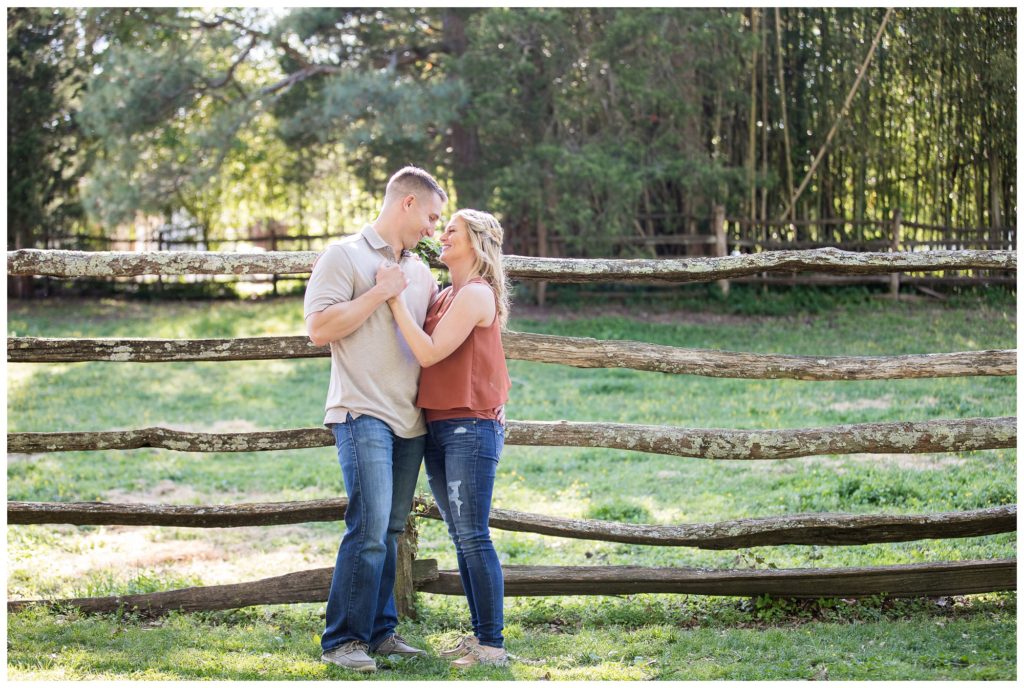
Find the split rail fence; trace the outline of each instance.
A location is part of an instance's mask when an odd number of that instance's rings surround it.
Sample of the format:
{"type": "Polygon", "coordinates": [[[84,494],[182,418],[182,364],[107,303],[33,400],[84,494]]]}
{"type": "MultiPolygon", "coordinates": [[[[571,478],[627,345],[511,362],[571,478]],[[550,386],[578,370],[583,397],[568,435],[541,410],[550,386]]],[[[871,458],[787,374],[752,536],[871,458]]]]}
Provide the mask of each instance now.
{"type": "MultiPolygon", "coordinates": [[[[641,214],[634,222],[635,236],[593,237],[582,243],[559,235],[547,238],[546,256],[615,257],[639,253],[650,258],[726,256],[732,253],[755,253],[786,250],[804,250],[834,247],[849,251],[1014,250],[1016,239],[1016,227],[955,227],[906,221],[898,208],[886,219],[821,218],[794,220],[773,220],[727,217],[723,206],[713,206],[708,217],[668,213],[641,214]]],[[[202,239],[180,235],[180,231],[160,228],[150,242],[91,235],[45,236],[45,249],[107,250],[236,251],[245,245],[272,252],[280,250],[318,250],[345,235],[289,234],[286,226],[269,223],[251,235],[227,239],[202,239]]],[[[898,294],[901,284],[919,287],[942,286],[1015,283],[1015,273],[1004,271],[959,270],[881,274],[856,273],[839,275],[816,272],[783,271],[754,273],[734,279],[741,283],[789,285],[800,284],[825,285],[888,283],[891,293],[898,294]]],[[[276,295],[279,276],[275,274],[236,275],[232,280],[270,283],[276,295]]],[[[533,253],[537,248],[533,237],[509,237],[514,251],[533,253]]]]}
{"type": "MultiPolygon", "coordinates": [[[[854,568],[741,570],[612,566],[506,566],[507,596],[614,594],[653,592],[741,596],[832,597],[949,595],[1016,589],[1016,558],[854,568]]],[[[693,429],[661,426],[556,421],[508,421],[506,443],[512,445],[601,447],[711,460],[779,460],[805,456],[862,453],[950,452],[1016,447],[1016,417],[997,417],[846,425],[786,430],[693,429]]],[[[492,528],[600,541],[719,550],[782,544],[846,545],[976,536],[1016,531],[1016,504],[968,511],[913,514],[812,513],[674,526],[657,526],[559,518],[494,508],[489,522],[492,528]]],[[[508,332],[503,337],[507,358],[582,367],[620,367],[665,373],[753,379],[871,380],[931,377],[1016,375],[1016,349],[867,357],[812,357],[678,348],[643,343],[508,332]]],[[[821,271],[851,275],[875,275],[911,271],[978,269],[1016,271],[1015,251],[933,251],[909,253],[851,253],[830,248],[721,257],[656,260],[599,260],[504,257],[509,277],[565,282],[634,281],[692,282],[718,280],[768,272],[821,271]]],[[[8,524],[145,525],[212,528],[343,520],[347,501],[343,499],[200,506],[98,503],[8,502],[8,524]]],[[[197,340],[8,338],[8,362],[110,361],[115,362],[212,361],[327,357],[329,348],[313,346],[305,336],[197,340]]],[[[274,252],[262,254],[89,252],[23,250],[8,252],[8,274],[63,277],[206,274],[303,274],[309,272],[315,252],[274,252]]],[[[8,452],[28,453],[157,447],[190,452],[270,451],[334,446],[330,431],[317,427],[268,432],[200,433],[154,428],[99,432],[9,432],[8,452]]],[[[30,604],[58,602],[93,611],[133,608],[149,613],[233,608],[250,605],[325,601],[333,568],[327,567],[237,584],[188,588],[150,594],[56,600],[8,600],[9,612],[30,604]]],[[[435,560],[416,560],[415,518],[441,518],[435,506],[418,500],[402,539],[396,597],[403,614],[413,614],[413,591],[462,594],[458,571],[439,571],[435,560]]]]}

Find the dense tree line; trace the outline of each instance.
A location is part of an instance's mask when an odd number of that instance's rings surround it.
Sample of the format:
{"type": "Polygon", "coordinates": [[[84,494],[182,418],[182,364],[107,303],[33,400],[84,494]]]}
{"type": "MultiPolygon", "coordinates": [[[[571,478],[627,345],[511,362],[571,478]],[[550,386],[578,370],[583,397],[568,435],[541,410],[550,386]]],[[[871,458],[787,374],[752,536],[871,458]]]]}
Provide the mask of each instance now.
{"type": "Polygon", "coordinates": [[[182,8],[78,9],[8,9],[8,246],[39,246],[48,233],[87,232],[128,222],[139,214],[184,214],[211,237],[270,221],[284,222],[295,233],[340,230],[369,212],[362,199],[379,193],[388,172],[409,161],[434,170],[450,185],[459,205],[485,207],[502,213],[517,253],[550,253],[553,238],[574,254],[607,237],[685,233],[721,203],[731,215],[762,219],[887,218],[899,207],[907,220],[964,226],[1013,226],[1016,212],[1016,14],[1012,8],[941,9],[792,8],[788,9],[362,9],[352,8],[191,10],[182,8]],[[856,91],[857,70],[871,55],[856,91]]]}

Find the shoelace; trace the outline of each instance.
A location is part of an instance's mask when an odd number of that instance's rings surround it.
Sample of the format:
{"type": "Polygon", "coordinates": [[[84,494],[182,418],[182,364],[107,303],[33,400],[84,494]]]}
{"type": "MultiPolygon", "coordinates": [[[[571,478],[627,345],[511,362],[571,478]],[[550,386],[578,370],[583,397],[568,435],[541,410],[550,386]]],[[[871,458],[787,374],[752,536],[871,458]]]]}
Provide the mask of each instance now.
{"type": "Polygon", "coordinates": [[[368,649],[368,645],[362,641],[353,640],[342,645],[339,649],[342,654],[347,654],[356,649],[366,652],[368,649]]]}

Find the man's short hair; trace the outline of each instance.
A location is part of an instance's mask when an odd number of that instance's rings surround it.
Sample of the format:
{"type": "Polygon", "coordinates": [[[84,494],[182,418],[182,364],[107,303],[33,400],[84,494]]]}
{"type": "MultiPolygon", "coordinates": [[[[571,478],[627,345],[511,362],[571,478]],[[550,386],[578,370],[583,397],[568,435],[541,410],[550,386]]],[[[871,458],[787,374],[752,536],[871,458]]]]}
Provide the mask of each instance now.
{"type": "Polygon", "coordinates": [[[409,194],[415,195],[426,192],[432,192],[438,195],[443,202],[447,204],[448,196],[431,174],[422,169],[414,166],[406,166],[395,173],[388,182],[386,187],[385,198],[393,196],[403,197],[409,194]]]}

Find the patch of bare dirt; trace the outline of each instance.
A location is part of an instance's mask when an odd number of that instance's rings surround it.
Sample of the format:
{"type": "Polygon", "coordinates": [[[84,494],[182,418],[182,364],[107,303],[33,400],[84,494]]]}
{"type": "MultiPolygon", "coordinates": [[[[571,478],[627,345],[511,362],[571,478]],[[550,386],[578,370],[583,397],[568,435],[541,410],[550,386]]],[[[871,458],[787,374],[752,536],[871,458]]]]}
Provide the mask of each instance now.
{"type": "Polygon", "coordinates": [[[86,532],[74,530],[63,535],[60,553],[47,549],[19,559],[19,566],[43,573],[47,577],[69,583],[105,569],[128,579],[137,571],[146,570],[202,579],[206,585],[243,582],[304,569],[329,566],[333,563],[343,526],[339,525],[337,535],[323,536],[296,525],[291,526],[208,529],[179,529],[148,527],[109,526],[86,532]]]}
{"type": "Polygon", "coordinates": [[[143,491],[132,491],[127,489],[117,488],[111,489],[106,492],[104,501],[119,503],[159,504],[164,503],[186,504],[193,503],[202,498],[202,495],[189,485],[177,483],[170,480],[163,480],[143,491]]]}
{"type": "MultiPolygon", "coordinates": [[[[333,564],[344,524],[338,521],[335,532],[315,531],[304,524],[231,528],[182,528],[147,526],[107,526],[86,530],[70,526],[53,526],[61,532],[60,552],[47,548],[19,557],[18,566],[41,572],[48,578],[69,582],[106,570],[114,572],[119,576],[131,577],[136,571],[146,570],[200,578],[208,585],[242,582],[333,564]]],[[[154,504],[224,504],[244,502],[269,502],[325,498],[321,488],[310,487],[284,498],[278,493],[219,493],[215,496],[197,491],[188,485],[163,480],[145,489],[120,488],[108,490],[103,496],[104,502],[154,504]]]]}

